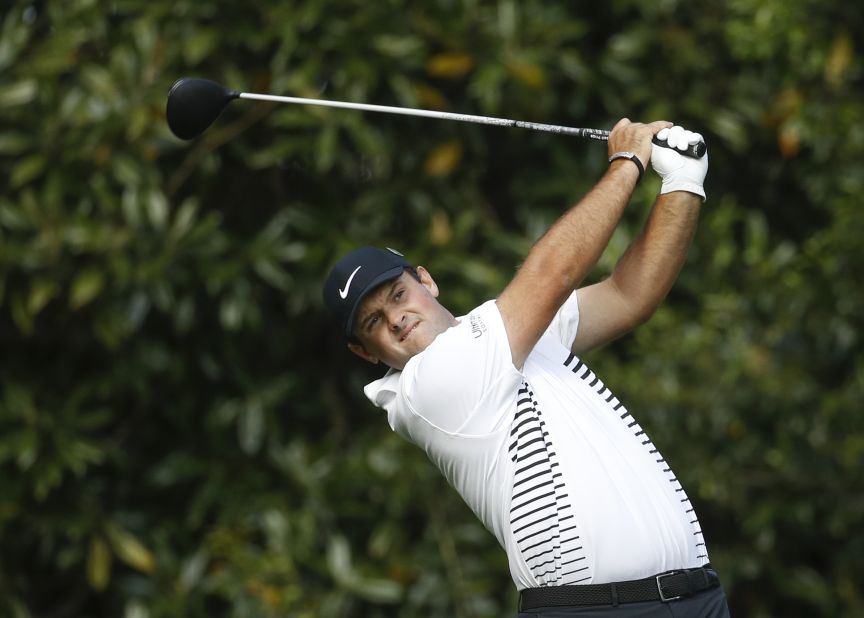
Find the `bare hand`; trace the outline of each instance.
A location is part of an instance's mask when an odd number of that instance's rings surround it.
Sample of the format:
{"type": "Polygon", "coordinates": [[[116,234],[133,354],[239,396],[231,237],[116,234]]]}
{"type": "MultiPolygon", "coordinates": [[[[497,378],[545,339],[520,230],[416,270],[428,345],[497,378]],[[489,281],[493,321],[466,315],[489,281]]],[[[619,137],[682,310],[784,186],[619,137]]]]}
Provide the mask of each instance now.
{"type": "Polygon", "coordinates": [[[650,160],[652,151],[651,138],[664,128],[673,127],[672,123],[667,121],[656,121],[648,124],[631,122],[628,118],[622,118],[613,128],[608,139],[608,151],[609,155],[619,152],[632,152],[637,155],[645,168],[650,160]]]}

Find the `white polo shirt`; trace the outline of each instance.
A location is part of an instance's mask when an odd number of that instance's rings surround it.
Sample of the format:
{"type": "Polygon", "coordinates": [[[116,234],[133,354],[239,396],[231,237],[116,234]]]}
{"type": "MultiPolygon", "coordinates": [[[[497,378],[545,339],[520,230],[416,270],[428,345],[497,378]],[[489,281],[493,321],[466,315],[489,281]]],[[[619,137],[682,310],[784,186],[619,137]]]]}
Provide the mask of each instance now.
{"type": "Polygon", "coordinates": [[[421,447],[507,552],[511,574],[518,589],[555,585],[599,583],[637,579],[673,569],[697,567],[709,562],[698,519],[685,493],[668,464],[627,409],[582,361],[568,351],[578,326],[578,307],[575,292],[561,309],[520,370],[513,366],[506,332],[495,301],[488,301],[459,319],[459,324],[440,334],[428,348],[410,360],[403,371],[393,371],[364,388],[368,399],[386,410],[392,430],[421,447]]]}

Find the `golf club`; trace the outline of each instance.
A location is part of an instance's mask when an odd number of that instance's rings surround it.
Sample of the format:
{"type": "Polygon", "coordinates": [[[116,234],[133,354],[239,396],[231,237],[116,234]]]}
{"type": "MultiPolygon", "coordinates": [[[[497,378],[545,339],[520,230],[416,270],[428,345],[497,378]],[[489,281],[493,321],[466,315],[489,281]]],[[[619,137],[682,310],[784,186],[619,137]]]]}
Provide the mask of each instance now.
{"type": "MultiPolygon", "coordinates": [[[[202,134],[218,117],[231,101],[238,98],[283,103],[330,107],[425,117],[507,127],[515,127],[606,141],[610,132],[602,129],[582,128],[536,123],[510,119],[409,108],[261,94],[232,91],[218,83],[207,79],[185,77],[176,80],[169,91],[166,108],[167,122],[172,132],[181,139],[190,140],[202,134]]],[[[698,142],[680,153],[695,158],[701,158],[706,150],[705,142],[698,142]]],[[[666,142],[655,138],[654,143],[668,148],[666,142]]]]}

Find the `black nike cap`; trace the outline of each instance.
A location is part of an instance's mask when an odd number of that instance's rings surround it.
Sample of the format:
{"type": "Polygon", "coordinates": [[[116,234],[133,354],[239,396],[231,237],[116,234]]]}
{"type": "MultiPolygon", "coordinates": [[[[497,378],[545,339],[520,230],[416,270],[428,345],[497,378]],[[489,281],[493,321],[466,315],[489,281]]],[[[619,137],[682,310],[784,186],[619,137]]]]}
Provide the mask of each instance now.
{"type": "Polygon", "coordinates": [[[384,249],[368,246],[355,250],[340,258],[331,270],[325,282],[323,289],[324,304],[342,329],[345,336],[349,341],[354,341],[353,330],[357,311],[363,299],[377,287],[400,276],[407,269],[414,269],[401,253],[389,248],[384,249]]]}

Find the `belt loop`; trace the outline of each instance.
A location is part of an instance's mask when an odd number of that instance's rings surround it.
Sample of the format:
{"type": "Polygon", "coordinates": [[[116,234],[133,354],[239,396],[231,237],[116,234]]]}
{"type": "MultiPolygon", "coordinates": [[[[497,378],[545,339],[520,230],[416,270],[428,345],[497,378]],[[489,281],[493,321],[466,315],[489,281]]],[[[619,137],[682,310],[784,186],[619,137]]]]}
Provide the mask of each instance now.
{"type": "Polygon", "coordinates": [[[612,602],[612,606],[615,607],[619,605],[618,595],[617,590],[616,583],[612,582],[610,584],[611,598],[612,602]]]}
{"type": "Polygon", "coordinates": [[[708,569],[703,567],[701,570],[705,583],[705,587],[706,589],[710,587],[710,580],[708,574],[708,569]]]}

